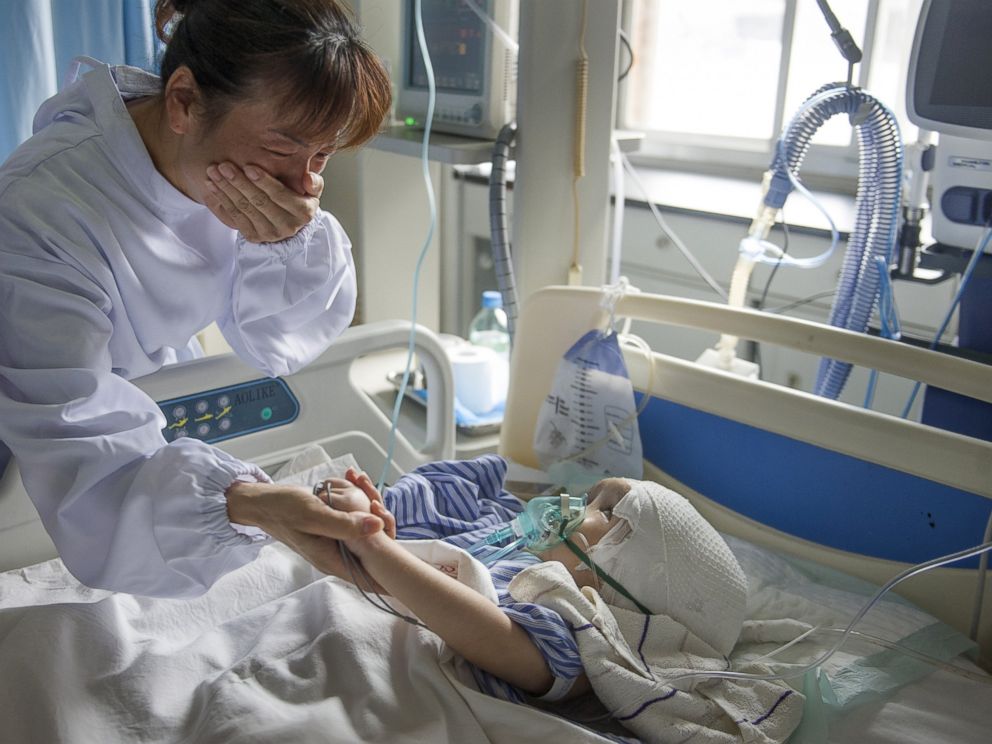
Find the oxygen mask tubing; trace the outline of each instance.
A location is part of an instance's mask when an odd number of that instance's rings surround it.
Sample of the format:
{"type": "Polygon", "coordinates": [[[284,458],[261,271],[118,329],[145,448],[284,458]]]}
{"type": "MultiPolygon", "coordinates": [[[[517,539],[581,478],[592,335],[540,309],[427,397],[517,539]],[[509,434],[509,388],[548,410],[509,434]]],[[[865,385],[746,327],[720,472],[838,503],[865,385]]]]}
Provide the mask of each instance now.
{"type": "Polygon", "coordinates": [[[587,494],[577,497],[562,494],[558,496],[535,497],[528,502],[523,512],[510,522],[500,527],[469,548],[468,552],[488,567],[514,550],[521,549],[538,554],[562,543],[592,570],[598,578],[608,584],[632,602],[642,614],[652,614],[649,610],[609,576],[570,538],[584,521],[587,501],[587,494]],[[487,552],[486,548],[501,546],[494,552],[487,552]]]}
{"type": "Polygon", "coordinates": [[[503,525],[469,548],[468,552],[488,567],[516,549],[524,549],[534,553],[541,553],[562,542],[578,528],[584,520],[587,498],[586,494],[576,497],[565,494],[554,496],[535,497],[528,502],[523,512],[510,522],[503,525]],[[485,548],[503,546],[494,552],[487,552],[485,548]]]}

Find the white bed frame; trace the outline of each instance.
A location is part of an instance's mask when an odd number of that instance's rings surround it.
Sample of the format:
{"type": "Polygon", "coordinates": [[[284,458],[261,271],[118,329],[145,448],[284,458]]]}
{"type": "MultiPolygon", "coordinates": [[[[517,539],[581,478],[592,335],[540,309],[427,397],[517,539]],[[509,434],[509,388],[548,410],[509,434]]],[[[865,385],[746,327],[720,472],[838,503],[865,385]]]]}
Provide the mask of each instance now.
{"type": "MultiPolygon", "coordinates": [[[[627,363],[636,389],[658,397],[992,499],[992,444],[760,381],[750,380],[654,352],[653,384],[648,387],[652,366],[641,353],[627,351],[627,363]]],[[[285,380],[300,402],[300,416],[291,424],[225,441],[219,445],[236,456],[272,469],[310,443],[322,443],[331,455],[351,452],[366,468],[382,468],[390,421],[356,383],[353,362],[362,355],[406,346],[410,328],[408,322],[390,321],[351,328],[314,364],[285,380]]],[[[849,361],[992,402],[992,369],[979,364],[819,324],[713,304],[656,295],[636,294],[624,297],[617,306],[618,316],[726,333],[849,361]]],[[[586,330],[606,325],[599,291],[592,288],[549,287],[534,294],[522,308],[511,364],[511,384],[499,453],[522,465],[538,467],[531,445],[537,414],[563,352],[586,330]]],[[[905,565],[828,548],[761,525],[693,491],[647,462],[645,474],[685,494],[718,529],[764,545],[822,563],[881,585],[905,565]]],[[[432,392],[425,441],[418,447],[399,436],[391,471],[391,478],[425,461],[454,457],[453,385],[451,367],[436,335],[417,327],[416,346],[432,392]]],[[[56,553],[20,483],[13,463],[0,481],[0,571],[52,558],[56,553]]],[[[228,354],[170,367],[135,382],[155,400],[164,400],[206,389],[260,378],[259,373],[228,354]]],[[[976,582],[974,570],[942,569],[916,578],[901,587],[903,595],[959,630],[968,631],[976,582]]],[[[979,638],[986,664],[992,651],[992,588],[986,590],[983,627],[979,638]]]]}
{"type": "MultiPolygon", "coordinates": [[[[650,395],[888,467],[992,499],[992,443],[986,442],[761,381],[752,380],[654,352],[654,374],[650,395]]],[[[616,307],[617,316],[725,333],[838,359],[934,385],[992,403],[992,367],[826,325],[727,306],[658,295],[629,294],[616,307]]],[[[600,305],[601,292],[593,288],[548,287],[532,295],[521,310],[511,363],[511,382],[499,453],[525,466],[539,468],[532,446],[538,412],[562,355],[587,329],[606,327],[607,315],[600,305]]],[[[668,474],[646,462],[645,475],[684,494],[720,530],[787,553],[814,560],[881,585],[907,565],[828,548],[761,525],[686,487],[668,474]]],[[[902,595],[964,633],[969,631],[976,586],[976,570],[939,569],[917,577],[899,586],[902,595]]],[[[635,390],[647,391],[652,367],[645,355],[633,349],[624,352],[635,390]]],[[[992,587],[986,586],[980,642],[986,666],[992,658],[992,587]]]]}
{"type": "MultiPolygon", "coordinates": [[[[357,358],[373,353],[407,347],[410,335],[410,322],[384,321],[348,328],[320,358],[299,373],[283,378],[299,402],[299,416],[289,424],[220,442],[217,446],[244,460],[254,462],[271,472],[309,444],[319,443],[333,456],[350,453],[376,478],[385,462],[390,420],[361,388],[353,368],[357,358]]],[[[454,458],[453,378],[450,363],[437,336],[419,325],[415,330],[417,361],[423,366],[431,395],[427,412],[425,441],[416,445],[398,433],[389,475],[390,480],[426,461],[454,458]]],[[[10,463],[0,482],[0,571],[30,565],[58,555],[22,485],[15,462],[10,463]]],[[[170,366],[134,382],[155,401],[163,401],[204,390],[258,379],[265,376],[230,353],[170,366]]]]}

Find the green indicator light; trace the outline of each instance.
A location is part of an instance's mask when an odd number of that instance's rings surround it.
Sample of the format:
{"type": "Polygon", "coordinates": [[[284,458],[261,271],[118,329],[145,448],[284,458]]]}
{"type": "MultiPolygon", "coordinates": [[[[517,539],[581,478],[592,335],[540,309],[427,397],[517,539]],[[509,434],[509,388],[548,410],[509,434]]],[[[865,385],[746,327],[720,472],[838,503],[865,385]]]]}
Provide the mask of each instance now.
{"type": "Polygon", "coordinates": [[[263,421],[268,421],[273,416],[273,411],[271,407],[266,407],[261,410],[261,417],[263,421]]]}
{"type": "Polygon", "coordinates": [[[406,117],[404,121],[407,126],[415,126],[416,122],[415,118],[409,116],[407,117],[406,117]]]}

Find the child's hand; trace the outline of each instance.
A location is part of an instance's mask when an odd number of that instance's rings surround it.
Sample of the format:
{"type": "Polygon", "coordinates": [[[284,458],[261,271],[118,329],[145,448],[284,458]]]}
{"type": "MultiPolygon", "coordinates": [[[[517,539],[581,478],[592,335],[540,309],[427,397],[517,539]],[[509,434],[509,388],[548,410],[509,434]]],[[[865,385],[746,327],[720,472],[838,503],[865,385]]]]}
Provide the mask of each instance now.
{"type": "Polygon", "coordinates": [[[321,482],[314,492],[322,501],[335,510],[347,512],[358,511],[368,512],[382,519],[385,531],[389,537],[395,539],[396,532],[395,519],[382,503],[382,498],[366,474],[349,469],[346,474],[353,482],[338,478],[329,478],[321,482]]]}
{"type": "Polygon", "coordinates": [[[360,511],[371,512],[371,506],[372,502],[363,491],[345,480],[338,478],[329,478],[322,482],[323,488],[318,492],[318,496],[329,506],[334,509],[347,512],[360,511]]]}
{"type": "Polygon", "coordinates": [[[396,539],[396,527],[394,515],[386,509],[381,495],[368,475],[364,472],[349,467],[345,475],[348,482],[359,488],[365,493],[372,505],[371,513],[383,519],[385,525],[384,529],[391,538],[396,539]]]}

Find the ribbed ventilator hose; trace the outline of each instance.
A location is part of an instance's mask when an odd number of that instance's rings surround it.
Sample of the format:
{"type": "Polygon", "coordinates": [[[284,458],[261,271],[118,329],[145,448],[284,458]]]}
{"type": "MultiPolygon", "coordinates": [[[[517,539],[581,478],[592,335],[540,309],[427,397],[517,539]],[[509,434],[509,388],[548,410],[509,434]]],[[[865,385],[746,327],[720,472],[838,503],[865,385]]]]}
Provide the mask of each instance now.
{"type": "MultiPolygon", "coordinates": [[[[831,325],[865,333],[879,296],[880,280],[876,257],[882,257],[891,266],[897,232],[903,164],[903,151],[898,124],[893,114],[880,102],[865,91],[838,82],[822,87],[810,97],[793,120],[780,141],[772,164],[773,178],[765,200],[766,205],[780,210],[793,186],[788,172],[798,173],[813,136],[828,119],[837,114],[847,113],[857,131],[860,159],[855,226],[850,236],[829,320],[831,325]]],[[[816,394],[834,399],[839,396],[849,376],[851,364],[824,357],[820,364],[815,389],[816,394]]]]}
{"type": "Polygon", "coordinates": [[[518,313],[515,279],[508,236],[506,198],[506,165],[516,130],[515,124],[511,123],[504,126],[498,134],[493,146],[489,193],[489,210],[490,218],[491,250],[498,287],[502,296],[503,307],[506,314],[511,346],[514,338],[516,321],[518,313]]]}

